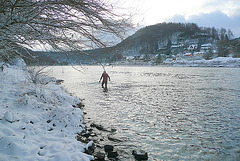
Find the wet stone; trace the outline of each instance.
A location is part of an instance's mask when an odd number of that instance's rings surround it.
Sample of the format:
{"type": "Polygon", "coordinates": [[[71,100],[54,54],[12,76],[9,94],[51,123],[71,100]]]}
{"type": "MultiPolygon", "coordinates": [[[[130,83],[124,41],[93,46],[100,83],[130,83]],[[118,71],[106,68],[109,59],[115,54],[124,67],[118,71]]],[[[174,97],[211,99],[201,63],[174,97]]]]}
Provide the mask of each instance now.
{"type": "Polygon", "coordinates": [[[84,132],[82,132],[81,135],[82,136],[87,138],[92,134],[88,131],[84,132]]]}
{"type": "Polygon", "coordinates": [[[107,152],[113,151],[114,147],[115,146],[109,145],[105,145],[104,147],[104,151],[107,152]]]}
{"type": "Polygon", "coordinates": [[[101,131],[112,132],[106,129],[101,125],[100,125],[93,123],[89,126],[92,127],[93,127],[101,131]]]}
{"type": "Polygon", "coordinates": [[[99,130],[104,130],[103,126],[102,125],[98,125],[94,123],[93,123],[89,126],[94,127],[99,130]]]}
{"type": "Polygon", "coordinates": [[[117,158],[118,154],[118,152],[117,151],[113,152],[115,151],[110,151],[107,153],[109,159],[110,158],[117,158]]]}
{"type": "Polygon", "coordinates": [[[90,146],[86,149],[85,147],[85,153],[91,155],[94,153],[94,148],[95,150],[94,146],[90,146]]]}
{"type": "Polygon", "coordinates": [[[118,139],[111,136],[108,136],[108,140],[115,142],[123,142],[123,140],[118,139]]]}
{"type": "Polygon", "coordinates": [[[95,161],[105,161],[105,154],[100,152],[98,152],[93,156],[95,157],[95,161]]]}
{"type": "Polygon", "coordinates": [[[132,153],[133,154],[135,159],[139,161],[146,160],[148,160],[148,156],[147,152],[146,152],[142,150],[133,150],[132,153]]]}

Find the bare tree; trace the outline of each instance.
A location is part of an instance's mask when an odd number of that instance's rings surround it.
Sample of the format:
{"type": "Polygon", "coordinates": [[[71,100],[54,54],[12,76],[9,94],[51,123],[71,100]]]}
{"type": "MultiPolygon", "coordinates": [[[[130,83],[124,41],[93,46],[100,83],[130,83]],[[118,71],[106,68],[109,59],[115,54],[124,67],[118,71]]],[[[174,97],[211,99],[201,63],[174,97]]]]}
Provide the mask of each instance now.
{"type": "Polygon", "coordinates": [[[101,39],[101,35],[108,33],[121,37],[124,32],[131,26],[129,22],[130,22],[127,16],[122,14],[116,14],[113,6],[105,0],[0,0],[0,57],[4,58],[8,58],[15,54],[22,56],[19,52],[19,46],[24,49],[28,47],[32,48],[37,45],[42,45],[58,51],[69,51],[86,49],[91,42],[98,46],[106,46],[105,42],[101,39]]]}

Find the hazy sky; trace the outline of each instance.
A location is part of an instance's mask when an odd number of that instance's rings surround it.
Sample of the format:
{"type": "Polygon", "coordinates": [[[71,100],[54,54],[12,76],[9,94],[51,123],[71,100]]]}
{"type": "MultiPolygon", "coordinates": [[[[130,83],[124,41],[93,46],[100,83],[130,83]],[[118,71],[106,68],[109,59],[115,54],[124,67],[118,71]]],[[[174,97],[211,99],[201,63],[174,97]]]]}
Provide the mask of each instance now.
{"type": "Polygon", "coordinates": [[[131,9],[131,11],[135,12],[134,21],[135,23],[139,23],[141,25],[151,25],[163,22],[193,22],[198,24],[198,26],[211,27],[221,28],[222,27],[232,30],[235,37],[240,37],[240,0],[123,0],[123,6],[131,9]]]}

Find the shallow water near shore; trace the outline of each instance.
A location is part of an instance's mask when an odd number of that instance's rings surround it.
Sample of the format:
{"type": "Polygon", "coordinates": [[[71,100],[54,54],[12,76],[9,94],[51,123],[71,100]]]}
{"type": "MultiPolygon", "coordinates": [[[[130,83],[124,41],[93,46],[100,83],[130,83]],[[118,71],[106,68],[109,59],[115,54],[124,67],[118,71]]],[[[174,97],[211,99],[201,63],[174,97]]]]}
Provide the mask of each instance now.
{"type": "Polygon", "coordinates": [[[80,72],[69,66],[62,66],[60,67],[53,67],[53,71],[48,74],[64,80],[63,84],[69,92],[83,99],[85,104],[84,111],[87,112],[85,118],[91,118],[95,122],[104,126],[104,127],[117,129],[116,137],[124,140],[123,147],[127,150],[139,148],[148,152],[149,160],[236,160],[240,159],[240,68],[211,68],[169,67],[127,67],[122,66],[112,67],[105,67],[111,78],[109,83],[107,92],[102,89],[99,80],[103,70],[100,66],[89,66],[75,67],[83,71],[80,72]]]}

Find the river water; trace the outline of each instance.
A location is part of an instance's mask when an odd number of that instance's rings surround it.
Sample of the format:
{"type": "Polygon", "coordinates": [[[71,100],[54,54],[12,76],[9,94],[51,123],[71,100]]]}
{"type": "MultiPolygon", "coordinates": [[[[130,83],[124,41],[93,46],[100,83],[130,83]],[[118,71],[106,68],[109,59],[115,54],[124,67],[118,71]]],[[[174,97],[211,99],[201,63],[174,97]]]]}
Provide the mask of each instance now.
{"type": "Polygon", "coordinates": [[[148,152],[149,160],[240,160],[240,68],[207,68],[173,67],[126,67],[128,66],[107,67],[106,69],[112,80],[108,84],[108,91],[104,92],[99,82],[98,82],[103,70],[98,66],[87,66],[77,67],[81,72],[69,67],[53,67],[52,75],[60,79],[64,79],[64,85],[70,93],[85,99],[85,110],[88,116],[97,123],[107,127],[117,129],[117,136],[125,141],[125,144],[132,145],[148,152]]]}

